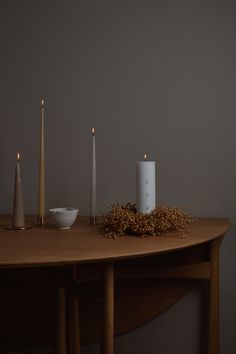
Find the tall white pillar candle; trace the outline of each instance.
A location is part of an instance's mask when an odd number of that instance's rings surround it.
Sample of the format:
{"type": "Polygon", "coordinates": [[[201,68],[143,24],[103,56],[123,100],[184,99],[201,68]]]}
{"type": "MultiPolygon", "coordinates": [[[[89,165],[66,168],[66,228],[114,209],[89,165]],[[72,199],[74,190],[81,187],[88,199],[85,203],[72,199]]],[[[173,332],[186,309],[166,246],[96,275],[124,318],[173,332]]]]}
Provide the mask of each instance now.
{"type": "Polygon", "coordinates": [[[92,223],[96,223],[97,210],[96,203],[96,192],[97,194],[96,187],[96,147],[95,134],[95,130],[96,129],[92,128],[92,171],[91,190],[91,198],[90,213],[91,221],[92,223]]]}
{"type": "Polygon", "coordinates": [[[150,213],[156,206],[156,190],[155,185],[156,187],[155,172],[155,161],[146,161],[146,155],[144,155],[144,161],[140,161],[136,162],[136,199],[137,211],[141,213],[146,214],[150,213]]]}

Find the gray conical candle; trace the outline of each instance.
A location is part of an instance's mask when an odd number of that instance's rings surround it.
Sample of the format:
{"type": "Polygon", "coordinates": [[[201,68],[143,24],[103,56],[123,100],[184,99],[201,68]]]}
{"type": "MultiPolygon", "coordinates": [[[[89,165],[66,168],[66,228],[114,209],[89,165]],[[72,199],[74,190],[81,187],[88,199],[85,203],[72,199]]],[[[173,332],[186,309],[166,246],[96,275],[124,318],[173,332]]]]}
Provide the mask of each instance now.
{"type": "Polygon", "coordinates": [[[12,227],[15,228],[24,228],[25,226],[24,207],[23,202],[23,198],[22,185],[20,173],[20,165],[19,160],[20,162],[20,156],[18,152],[17,157],[15,172],[15,184],[14,195],[13,214],[12,227]]]}
{"type": "Polygon", "coordinates": [[[91,190],[91,198],[90,213],[91,221],[94,225],[96,222],[96,216],[97,212],[96,205],[96,155],[95,136],[95,130],[96,129],[92,128],[92,171],[91,190]]]}

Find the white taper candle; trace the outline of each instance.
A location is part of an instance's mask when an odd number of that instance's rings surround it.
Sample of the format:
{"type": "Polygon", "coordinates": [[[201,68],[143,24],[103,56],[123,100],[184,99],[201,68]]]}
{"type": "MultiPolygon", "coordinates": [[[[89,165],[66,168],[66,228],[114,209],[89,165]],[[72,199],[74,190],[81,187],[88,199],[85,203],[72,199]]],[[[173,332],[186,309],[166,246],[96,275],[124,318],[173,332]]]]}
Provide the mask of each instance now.
{"type": "Polygon", "coordinates": [[[91,190],[91,196],[90,215],[91,219],[94,224],[96,219],[97,214],[96,195],[97,194],[96,187],[96,145],[95,130],[96,129],[92,128],[92,171],[91,190]]]}
{"type": "Polygon", "coordinates": [[[45,161],[44,140],[44,115],[45,103],[43,99],[42,98],[41,105],[41,116],[40,137],[40,146],[39,167],[39,185],[38,206],[38,212],[39,224],[44,224],[45,222],[45,161]]]}

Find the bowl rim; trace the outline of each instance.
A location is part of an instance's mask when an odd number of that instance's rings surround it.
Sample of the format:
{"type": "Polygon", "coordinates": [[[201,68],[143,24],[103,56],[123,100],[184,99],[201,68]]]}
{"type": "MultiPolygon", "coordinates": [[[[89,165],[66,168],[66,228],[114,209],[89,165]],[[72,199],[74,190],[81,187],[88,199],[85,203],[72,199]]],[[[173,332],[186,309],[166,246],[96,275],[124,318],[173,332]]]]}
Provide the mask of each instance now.
{"type": "Polygon", "coordinates": [[[49,209],[49,213],[55,214],[56,213],[64,213],[79,212],[79,209],[74,207],[60,207],[56,208],[53,208],[49,209]]]}

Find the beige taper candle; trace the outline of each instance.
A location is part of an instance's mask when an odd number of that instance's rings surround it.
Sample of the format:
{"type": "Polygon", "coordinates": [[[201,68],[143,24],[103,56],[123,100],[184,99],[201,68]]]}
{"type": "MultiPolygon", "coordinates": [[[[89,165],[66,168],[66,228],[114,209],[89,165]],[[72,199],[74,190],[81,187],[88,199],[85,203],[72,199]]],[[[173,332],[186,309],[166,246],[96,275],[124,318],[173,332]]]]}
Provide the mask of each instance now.
{"type": "Polygon", "coordinates": [[[40,148],[39,175],[39,186],[38,207],[38,220],[41,225],[45,223],[45,162],[44,141],[44,112],[45,104],[43,99],[42,98],[41,105],[41,121],[40,142],[40,148]]]}
{"type": "Polygon", "coordinates": [[[19,162],[20,160],[20,156],[18,152],[17,157],[15,172],[15,184],[14,195],[13,212],[12,227],[20,229],[25,227],[24,207],[23,202],[23,196],[21,179],[20,172],[20,166],[19,162]]]}

